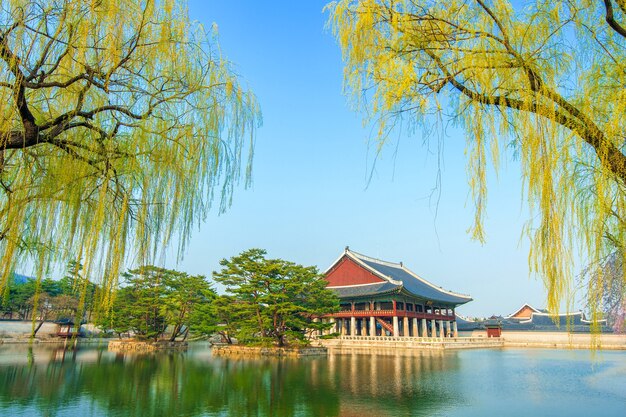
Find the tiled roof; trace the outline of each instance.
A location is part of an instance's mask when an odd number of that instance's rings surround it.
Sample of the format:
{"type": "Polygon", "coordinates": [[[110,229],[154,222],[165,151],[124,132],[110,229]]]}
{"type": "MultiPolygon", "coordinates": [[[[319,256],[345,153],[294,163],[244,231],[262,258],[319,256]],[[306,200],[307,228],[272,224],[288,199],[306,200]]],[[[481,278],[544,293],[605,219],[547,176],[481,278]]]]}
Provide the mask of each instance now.
{"type": "Polygon", "coordinates": [[[328,287],[332,290],[341,298],[357,297],[374,295],[378,295],[400,290],[402,286],[388,282],[383,282],[383,283],[338,287],[328,287]]]}
{"type": "Polygon", "coordinates": [[[354,260],[354,261],[386,281],[386,282],[379,284],[358,285],[341,287],[329,287],[336,291],[339,297],[352,297],[379,294],[402,289],[418,297],[436,301],[458,305],[466,303],[473,299],[469,296],[455,293],[436,286],[418,276],[406,268],[400,263],[393,263],[371,258],[366,256],[352,251],[346,248],[344,255],[354,260]]]}
{"type": "Polygon", "coordinates": [[[405,289],[417,296],[438,301],[460,304],[466,303],[472,300],[471,297],[452,293],[439,288],[417,277],[401,265],[393,266],[370,260],[361,259],[364,263],[381,274],[386,276],[396,281],[400,281],[405,289]]]}
{"type": "MultiPolygon", "coordinates": [[[[590,322],[584,319],[582,312],[558,314],[556,324],[552,316],[546,314],[533,312],[531,319],[523,320],[505,317],[499,317],[495,318],[501,323],[503,330],[516,331],[539,331],[562,332],[579,332],[588,333],[592,330],[590,322]]],[[[460,321],[457,316],[458,330],[476,330],[484,328],[486,321],[477,322],[478,327],[467,324],[460,321]]],[[[606,320],[600,320],[598,324],[600,325],[602,333],[611,333],[613,330],[606,326],[606,320]]]]}

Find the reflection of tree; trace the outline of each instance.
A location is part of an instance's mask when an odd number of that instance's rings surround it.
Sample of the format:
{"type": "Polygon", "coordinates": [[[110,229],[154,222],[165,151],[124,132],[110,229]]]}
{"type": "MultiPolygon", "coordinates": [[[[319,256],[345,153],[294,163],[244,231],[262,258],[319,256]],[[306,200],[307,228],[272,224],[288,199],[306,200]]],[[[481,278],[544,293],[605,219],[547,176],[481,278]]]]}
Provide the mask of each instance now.
{"type": "Polygon", "coordinates": [[[458,357],[449,354],[408,356],[340,355],[321,358],[290,360],[269,359],[261,360],[236,360],[211,358],[198,350],[185,353],[134,356],[90,349],[83,349],[64,356],[55,350],[36,351],[30,365],[24,357],[22,365],[0,366],[0,409],[11,403],[35,410],[50,416],[81,401],[91,403],[90,410],[101,410],[102,414],[132,416],[214,415],[219,414],[242,416],[262,415],[283,416],[333,416],[354,414],[358,410],[370,415],[424,414],[425,410],[436,412],[459,393],[440,377],[448,372],[458,368],[458,357]],[[50,357],[47,363],[40,362],[50,357]]]}
{"type": "Polygon", "coordinates": [[[338,403],[337,394],[324,387],[311,387],[310,368],[297,362],[266,361],[262,362],[240,362],[225,360],[202,361],[190,359],[179,353],[159,355],[127,356],[106,352],[91,363],[72,362],[69,355],[62,361],[51,361],[44,365],[40,364],[0,367],[0,409],[7,404],[16,404],[33,407],[48,415],[73,405],[86,395],[108,414],[115,413],[126,416],[164,416],[224,413],[237,416],[256,415],[290,416],[302,412],[306,415],[337,415],[338,403]]]}

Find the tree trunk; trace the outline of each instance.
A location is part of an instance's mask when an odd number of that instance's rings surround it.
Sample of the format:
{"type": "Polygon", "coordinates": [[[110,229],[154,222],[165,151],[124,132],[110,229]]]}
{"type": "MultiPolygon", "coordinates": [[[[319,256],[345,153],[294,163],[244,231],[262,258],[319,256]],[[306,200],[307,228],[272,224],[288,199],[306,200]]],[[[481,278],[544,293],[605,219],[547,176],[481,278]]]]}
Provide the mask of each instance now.
{"type": "Polygon", "coordinates": [[[174,342],[179,333],[180,329],[180,325],[178,324],[176,324],[173,329],[169,341],[174,342]]]}
{"type": "Polygon", "coordinates": [[[42,326],[44,322],[44,320],[41,320],[33,331],[31,335],[31,337],[35,337],[37,333],[40,329],[42,326]]]}

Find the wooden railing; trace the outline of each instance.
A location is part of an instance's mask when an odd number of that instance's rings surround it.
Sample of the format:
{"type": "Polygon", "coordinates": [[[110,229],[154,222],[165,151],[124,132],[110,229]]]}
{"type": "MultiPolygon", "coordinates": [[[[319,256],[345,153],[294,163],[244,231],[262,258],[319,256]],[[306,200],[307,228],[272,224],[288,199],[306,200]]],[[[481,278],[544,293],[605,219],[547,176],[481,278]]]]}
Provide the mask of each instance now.
{"type": "Polygon", "coordinates": [[[502,343],[503,339],[499,338],[471,337],[414,337],[406,336],[408,337],[400,336],[395,337],[393,336],[351,336],[348,335],[344,336],[339,336],[334,339],[341,340],[368,341],[387,341],[410,342],[419,342],[423,343],[434,342],[458,342],[462,343],[469,342],[480,342],[498,344],[502,343]]]}
{"type": "Polygon", "coordinates": [[[346,318],[355,317],[359,318],[376,317],[391,317],[396,316],[400,318],[404,317],[421,319],[454,321],[456,316],[452,315],[430,314],[421,312],[401,311],[396,310],[395,315],[393,310],[349,310],[347,311],[340,311],[327,316],[327,317],[342,318],[346,318]]]}

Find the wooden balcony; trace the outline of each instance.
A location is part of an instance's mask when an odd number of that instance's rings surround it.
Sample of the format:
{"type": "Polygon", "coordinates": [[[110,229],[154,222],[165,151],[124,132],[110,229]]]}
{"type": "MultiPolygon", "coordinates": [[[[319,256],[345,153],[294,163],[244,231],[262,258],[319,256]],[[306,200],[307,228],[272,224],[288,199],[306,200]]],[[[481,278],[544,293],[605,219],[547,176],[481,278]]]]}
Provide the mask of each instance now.
{"type": "Polygon", "coordinates": [[[325,317],[340,318],[349,318],[354,317],[358,318],[377,317],[391,317],[396,316],[400,318],[404,317],[433,320],[455,321],[455,315],[428,314],[428,313],[408,311],[401,311],[397,310],[394,315],[394,310],[350,310],[348,311],[340,311],[327,316],[325,317]]]}

